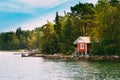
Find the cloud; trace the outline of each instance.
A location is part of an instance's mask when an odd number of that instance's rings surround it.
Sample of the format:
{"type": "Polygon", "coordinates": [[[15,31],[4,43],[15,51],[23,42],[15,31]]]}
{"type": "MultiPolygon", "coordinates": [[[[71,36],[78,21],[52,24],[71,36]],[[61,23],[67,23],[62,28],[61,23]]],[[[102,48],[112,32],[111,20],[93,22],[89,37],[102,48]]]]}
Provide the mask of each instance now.
{"type": "Polygon", "coordinates": [[[20,12],[24,11],[23,13],[27,12],[25,11],[29,12],[30,12],[29,8],[27,7],[22,8],[22,5],[18,4],[20,5],[16,4],[15,4],[8,2],[9,3],[1,2],[0,3],[0,11],[11,12],[20,12]]]}
{"type": "MultiPolygon", "coordinates": [[[[14,12],[21,13],[25,13],[25,16],[29,14],[33,17],[27,17],[27,18],[25,17],[23,18],[18,15],[16,15],[23,19],[19,22],[16,21],[20,19],[14,15],[15,17],[14,18],[12,17],[5,17],[1,16],[4,18],[8,19],[10,18],[10,21],[7,21],[10,24],[8,25],[5,23],[5,27],[6,26],[8,27],[3,29],[2,30],[3,31],[5,29],[5,31],[14,31],[19,27],[20,27],[25,30],[31,30],[37,27],[39,27],[48,22],[47,21],[47,20],[52,21],[55,17],[55,12],[58,11],[59,11],[60,15],[63,14],[63,11],[68,11],[66,12],[70,11],[70,6],[72,6],[80,1],[83,2],[90,2],[95,3],[98,1],[96,0],[0,0],[0,11],[5,11],[5,13],[8,13],[4,16],[8,16],[12,15],[8,12],[13,12],[13,15],[15,13],[14,12]],[[12,27],[9,27],[8,26],[10,26],[11,22],[11,21],[15,21],[15,24],[12,25],[12,27]],[[13,19],[15,20],[12,20],[13,19]]],[[[4,21],[4,19],[1,18],[0,20],[2,21],[2,20],[4,21]]],[[[1,27],[0,30],[1,31],[1,27]]],[[[6,19],[5,21],[6,22],[6,19]]]]}
{"type": "Polygon", "coordinates": [[[46,8],[47,7],[48,8],[49,6],[49,8],[60,4],[68,0],[49,0],[51,1],[47,0],[11,0],[14,2],[27,5],[30,7],[34,8],[38,7],[42,8],[46,8]]]}
{"type": "Polygon", "coordinates": [[[83,0],[83,2],[87,2],[91,3],[96,4],[98,0],[83,0]]]}
{"type": "Polygon", "coordinates": [[[35,19],[30,20],[16,26],[20,27],[25,30],[32,30],[37,27],[40,27],[46,23],[47,23],[47,19],[48,20],[52,22],[54,20],[55,14],[48,14],[50,15],[46,15],[43,17],[39,17],[35,19]]]}
{"type": "Polygon", "coordinates": [[[14,12],[29,13],[35,13],[35,9],[37,8],[41,9],[39,8],[44,9],[48,9],[54,7],[63,3],[67,1],[68,0],[49,0],[51,1],[45,0],[11,0],[7,1],[0,1],[0,9],[1,11],[14,12]]]}

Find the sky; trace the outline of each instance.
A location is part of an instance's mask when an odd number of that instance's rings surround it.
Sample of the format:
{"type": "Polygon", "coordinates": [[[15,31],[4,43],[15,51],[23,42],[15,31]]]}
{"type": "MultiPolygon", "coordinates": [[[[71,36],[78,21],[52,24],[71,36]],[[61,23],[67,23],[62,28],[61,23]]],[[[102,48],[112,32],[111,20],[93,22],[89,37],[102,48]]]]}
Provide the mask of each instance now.
{"type": "Polygon", "coordinates": [[[64,15],[64,11],[69,12],[70,12],[70,7],[75,5],[76,4],[80,2],[84,3],[88,2],[89,3],[93,3],[93,4],[97,3],[97,0],[0,0],[0,32],[3,32],[14,31],[19,27],[21,27],[23,31],[24,30],[32,30],[37,27],[39,27],[46,23],[47,23],[47,19],[49,21],[53,21],[55,17],[57,10],[59,14],[60,15],[64,15]]]}

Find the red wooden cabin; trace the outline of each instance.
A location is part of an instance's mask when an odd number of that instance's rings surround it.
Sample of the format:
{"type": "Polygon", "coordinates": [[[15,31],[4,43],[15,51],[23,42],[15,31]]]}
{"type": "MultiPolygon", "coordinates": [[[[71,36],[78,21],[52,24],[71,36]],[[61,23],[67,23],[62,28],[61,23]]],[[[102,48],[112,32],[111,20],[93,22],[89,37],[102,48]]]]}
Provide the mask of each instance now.
{"type": "Polygon", "coordinates": [[[87,43],[85,42],[78,41],[77,47],[77,51],[80,52],[85,52],[83,53],[87,52],[87,43]]]}
{"type": "Polygon", "coordinates": [[[90,37],[79,37],[74,41],[73,45],[74,43],[75,49],[75,53],[82,53],[87,54],[90,50],[90,37]]]}

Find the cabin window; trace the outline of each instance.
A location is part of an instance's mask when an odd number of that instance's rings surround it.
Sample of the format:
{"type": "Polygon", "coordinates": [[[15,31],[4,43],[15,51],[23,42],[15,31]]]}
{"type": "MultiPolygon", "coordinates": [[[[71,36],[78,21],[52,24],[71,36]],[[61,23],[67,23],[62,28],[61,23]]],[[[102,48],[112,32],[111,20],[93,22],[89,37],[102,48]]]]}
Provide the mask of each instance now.
{"type": "Polygon", "coordinates": [[[80,45],[80,49],[84,49],[84,43],[81,43],[80,45]]]}

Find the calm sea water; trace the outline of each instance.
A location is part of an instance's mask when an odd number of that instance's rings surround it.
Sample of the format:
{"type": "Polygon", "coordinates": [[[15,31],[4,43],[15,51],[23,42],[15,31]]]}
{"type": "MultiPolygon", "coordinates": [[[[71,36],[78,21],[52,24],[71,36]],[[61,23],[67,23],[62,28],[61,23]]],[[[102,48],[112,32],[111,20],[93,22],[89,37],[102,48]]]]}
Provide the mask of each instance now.
{"type": "Polygon", "coordinates": [[[23,58],[19,55],[13,55],[14,52],[0,52],[0,80],[120,80],[120,62],[118,61],[88,61],[72,61],[56,60],[52,60],[40,58],[26,57],[23,58]]]}

